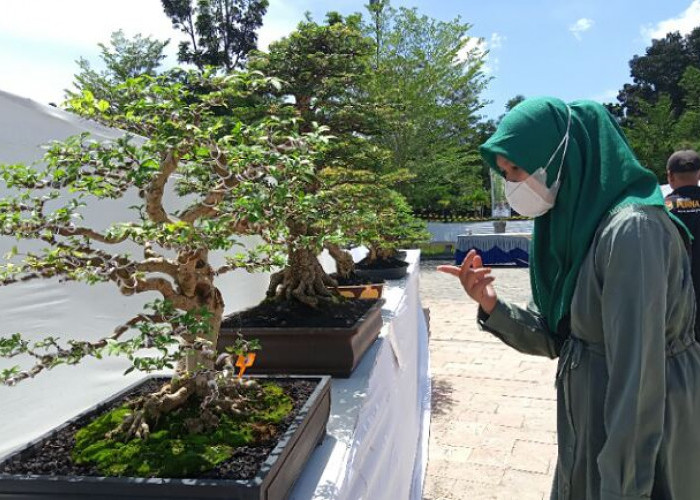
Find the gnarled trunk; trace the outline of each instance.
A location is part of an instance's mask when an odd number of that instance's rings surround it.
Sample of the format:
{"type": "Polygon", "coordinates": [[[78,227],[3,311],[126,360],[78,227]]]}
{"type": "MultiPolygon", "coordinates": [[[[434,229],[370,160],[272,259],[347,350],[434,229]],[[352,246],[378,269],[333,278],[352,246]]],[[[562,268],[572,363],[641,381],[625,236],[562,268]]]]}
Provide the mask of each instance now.
{"type": "Polygon", "coordinates": [[[114,430],[107,434],[107,438],[126,442],[134,438],[147,439],[153,427],[162,416],[184,406],[191,398],[196,397],[201,403],[201,411],[196,417],[188,419],[185,424],[190,433],[200,433],[214,430],[219,424],[221,415],[227,414],[235,416],[247,412],[246,405],[251,398],[251,392],[259,393],[261,386],[253,380],[237,378],[231,374],[225,376],[220,372],[209,370],[190,375],[176,378],[162,386],[158,392],[144,395],[131,402],[130,406],[133,411],[114,430]]]}
{"type": "Polygon", "coordinates": [[[349,278],[354,273],[355,267],[354,261],[352,255],[348,252],[344,250],[337,245],[328,245],[326,246],[331,256],[335,260],[336,266],[336,271],[339,277],[344,278],[349,278]]]}
{"type": "Polygon", "coordinates": [[[267,297],[279,297],[289,300],[296,300],[311,307],[317,307],[320,302],[330,300],[335,296],[327,287],[337,287],[337,282],[328,276],[323,269],[314,252],[306,249],[299,249],[290,252],[288,264],[283,270],[272,275],[267,293],[267,297]]]}
{"type": "Polygon", "coordinates": [[[210,370],[214,368],[217,342],[224,310],[224,301],[220,291],[214,286],[214,270],[208,262],[208,249],[199,249],[187,252],[183,252],[177,257],[180,267],[177,281],[180,294],[194,300],[195,309],[205,309],[212,314],[208,321],[209,330],[197,332],[187,332],[181,336],[185,349],[185,355],[178,365],[178,373],[191,373],[204,369],[210,370]],[[198,348],[188,349],[189,345],[198,348]]]}

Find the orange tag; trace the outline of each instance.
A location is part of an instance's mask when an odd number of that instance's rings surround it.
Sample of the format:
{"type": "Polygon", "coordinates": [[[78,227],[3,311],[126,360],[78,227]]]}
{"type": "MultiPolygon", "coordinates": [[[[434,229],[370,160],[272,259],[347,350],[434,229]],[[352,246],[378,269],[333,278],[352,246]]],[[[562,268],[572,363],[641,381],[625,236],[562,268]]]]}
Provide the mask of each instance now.
{"type": "Polygon", "coordinates": [[[239,380],[242,377],[247,368],[252,366],[255,360],[256,354],[254,353],[249,353],[245,355],[239,355],[235,364],[235,366],[240,368],[238,376],[239,380]]]}

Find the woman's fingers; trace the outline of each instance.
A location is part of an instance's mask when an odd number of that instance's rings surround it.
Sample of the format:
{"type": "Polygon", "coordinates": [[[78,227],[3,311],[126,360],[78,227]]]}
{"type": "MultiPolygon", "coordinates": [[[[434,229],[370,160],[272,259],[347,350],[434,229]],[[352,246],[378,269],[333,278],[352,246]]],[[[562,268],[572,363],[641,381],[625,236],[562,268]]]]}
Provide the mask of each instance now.
{"type": "Polygon", "coordinates": [[[453,276],[460,277],[461,267],[449,265],[441,265],[436,268],[438,271],[453,275],[453,276]]]}
{"type": "Polygon", "coordinates": [[[492,276],[487,276],[477,281],[473,282],[468,292],[470,295],[478,300],[482,299],[488,285],[490,285],[496,278],[492,276]]]}
{"type": "Polygon", "coordinates": [[[495,279],[491,274],[491,268],[483,267],[483,261],[480,255],[474,250],[470,250],[465,257],[461,265],[442,265],[437,267],[438,271],[443,272],[458,277],[466,293],[474,300],[489,314],[492,312],[496,304],[497,298],[495,291],[491,286],[495,279]]]}
{"type": "Polygon", "coordinates": [[[472,250],[469,250],[462,262],[461,266],[460,267],[462,271],[465,271],[471,268],[475,257],[478,257],[478,255],[474,249],[470,249],[472,250]]]}
{"type": "Polygon", "coordinates": [[[494,277],[490,275],[491,271],[490,269],[480,268],[481,269],[474,270],[462,280],[462,284],[467,292],[474,297],[479,294],[475,291],[485,286],[484,282],[491,283],[494,279],[494,277]]]}

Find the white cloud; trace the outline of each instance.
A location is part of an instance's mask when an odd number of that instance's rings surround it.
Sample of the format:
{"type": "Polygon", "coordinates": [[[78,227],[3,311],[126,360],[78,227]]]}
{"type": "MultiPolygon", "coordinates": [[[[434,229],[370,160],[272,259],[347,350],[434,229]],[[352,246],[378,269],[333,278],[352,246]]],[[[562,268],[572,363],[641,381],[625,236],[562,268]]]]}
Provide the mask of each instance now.
{"type": "MultiPolygon", "coordinates": [[[[117,2],[96,2],[92,0],[25,0],[18,2],[3,2],[3,10],[0,16],[0,43],[11,50],[0,51],[0,89],[43,102],[62,102],[64,89],[71,87],[74,74],[78,68],[75,62],[79,57],[86,57],[95,67],[100,68],[98,43],[108,43],[111,33],[120,29],[129,37],[139,34],[161,40],[172,39],[165,51],[168,57],[164,66],[175,66],[178,42],[186,36],[174,28],[158,0],[121,0],[117,2]]],[[[263,25],[259,31],[259,47],[266,49],[270,42],[290,33],[302,19],[309,2],[305,0],[293,3],[283,0],[271,0],[263,25]]]]}
{"type": "Polygon", "coordinates": [[[493,74],[497,72],[499,64],[499,59],[494,52],[501,48],[506,39],[506,37],[497,33],[492,33],[491,37],[487,40],[480,37],[468,37],[467,42],[457,55],[458,61],[465,61],[473,57],[474,58],[484,57],[484,62],[483,71],[487,74],[493,74]]]}
{"type": "Polygon", "coordinates": [[[11,50],[0,51],[0,89],[43,102],[62,102],[63,90],[71,86],[74,74],[78,69],[75,61],[81,57],[85,57],[98,68],[101,63],[96,59],[99,52],[97,43],[108,43],[112,32],[122,29],[127,37],[139,34],[161,40],[172,39],[165,52],[168,57],[166,65],[175,64],[178,41],[185,36],[173,28],[159,1],[123,0],[116,2],[96,2],[89,0],[26,0],[21,2],[5,2],[0,20],[0,36],[4,45],[11,50]]]}
{"type": "Polygon", "coordinates": [[[569,31],[579,40],[583,39],[582,38],[581,34],[589,30],[593,27],[594,23],[593,19],[585,18],[580,18],[573,24],[569,27],[569,31]]]}
{"type": "Polygon", "coordinates": [[[0,20],[0,33],[7,37],[30,41],[34,43],[42,42],[76,46],[91,45],[108,41],[111,33],[123,27],[126,36],[132,36],[138,33],[160,39],[175,38],[179,35],[173,28],[170,21],[163,11],[161,3],[156,1],[124,0],[117,2],[102,2],[98,4],[91,0],[28,0],[20,2],[5,2],[0,20]]]}
{"type": "Polygon", "coordinates": [[[640,30],[645,40],[658,39],[664,38],[667,33],[671,32],[678,31],[683,35],[687,34],[700,24],[700,0],[693,0],[688,8],[676,17],[661,21],[654,25],[649,25],[643,26],[640,30]]]}
{"type": "Polygon", "coordinates": [[[501,48],[503,43],[506,39],[506,37],[501,35],[498,33],[493,33],[491,36],[489,43],[489,47],[492,49],[499,49],[501,48]]]}

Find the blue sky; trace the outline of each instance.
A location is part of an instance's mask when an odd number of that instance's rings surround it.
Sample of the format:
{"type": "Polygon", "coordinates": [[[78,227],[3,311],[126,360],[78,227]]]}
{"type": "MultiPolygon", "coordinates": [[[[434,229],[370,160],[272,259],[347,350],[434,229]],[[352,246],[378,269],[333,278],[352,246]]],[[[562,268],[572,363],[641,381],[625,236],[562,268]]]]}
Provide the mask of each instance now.
{"type": "MultiPolygon", "coordinates": [[[[568,100],[587,98],[605,102],[612,101],[623,84],[630,81],[628,61],[636,54],[642,55],[653,39],[663,37],[666,32],[678,30],[685,34],[700,23],[700,0],[491,0],[486,2],[446,0],[392,0],[392,6],[417,7],[420,13],[446,21],[458,17],[472,25],[470,35],[481,39],[488,52],[487,70],[492,79],[483,97],[494,102],[484,109],[485,116],[496,117],[501,114],[508,99],[520,93],[526,96],[551,95],[568,100]]],[[[179,36],[162,11],[160,0],[27,0],[12,2],[6,0],[0,18],[0,89],[43,102],[61,102],[64,88],[70,87],[77,66],[74,61],[82,56],[98,64],[98,42],[107,42],[111,32],[121,28],[129,35],[139,33],[162,39],[171,38],[169,64],[175,64],[174,54],[179,36]]],[[[365,1],[353,0],[316,1],[308,0],[272,0],[259,36],[262,46],[290,32],[309,10],[317,21],[330,9],[346,13],[364,11],[365,1]]]]}

